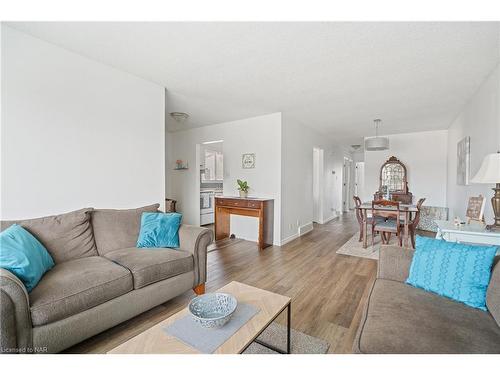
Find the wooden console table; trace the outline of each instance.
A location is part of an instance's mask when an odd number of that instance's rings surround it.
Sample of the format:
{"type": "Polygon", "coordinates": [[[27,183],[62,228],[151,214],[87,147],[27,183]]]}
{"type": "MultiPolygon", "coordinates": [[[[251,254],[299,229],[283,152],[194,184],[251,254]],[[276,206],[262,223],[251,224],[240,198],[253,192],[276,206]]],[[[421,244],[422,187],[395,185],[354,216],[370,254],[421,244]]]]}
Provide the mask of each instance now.
{"type": "Polygon", "coordinates": [[[215,197],[215,239],[219,240],[230,236],[230,214],[237,215],[255,217],[259,218],[258,233],[258,246],[260,250],[273,244],[274,202],[273,199],[255,198],[225,197],[215,197]]]}

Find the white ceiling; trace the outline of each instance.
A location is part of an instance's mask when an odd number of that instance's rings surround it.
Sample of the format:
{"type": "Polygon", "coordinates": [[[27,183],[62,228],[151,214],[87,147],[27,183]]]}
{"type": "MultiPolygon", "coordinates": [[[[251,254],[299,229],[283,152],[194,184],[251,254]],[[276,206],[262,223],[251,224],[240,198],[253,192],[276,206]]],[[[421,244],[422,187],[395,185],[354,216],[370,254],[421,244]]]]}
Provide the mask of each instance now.
{"type": "Polygon", "coordinates": [[[176,23],[16,22],[8,25],[55,44],[157,83],[167,88],[168,112],[179,111],[190,113],[190,120],[183,126],[170,119],[168,126],[171,130],[207,125],[280,111],[291,118],[330,136],[342,144],[360,143],[363,136],[374,134],[373,118],[383,118],[381,132],[387,134],[447,128],[463,106],[499,61],[500,23],[445,22],[423,23],[342,23],[336,22],[296,23],[176,23]]]}

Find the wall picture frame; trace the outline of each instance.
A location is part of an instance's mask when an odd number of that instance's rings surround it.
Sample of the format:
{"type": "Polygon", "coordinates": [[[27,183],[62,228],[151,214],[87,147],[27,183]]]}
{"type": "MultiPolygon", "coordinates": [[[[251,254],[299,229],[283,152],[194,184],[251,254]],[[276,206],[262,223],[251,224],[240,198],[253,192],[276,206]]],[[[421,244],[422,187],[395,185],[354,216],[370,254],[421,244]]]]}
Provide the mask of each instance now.
{"type": "Polygon", "coordinates": [[[457,143],[457,185],[469,185],[470,175],[470,137],[466,136],[461,140],[457,143]]]}
{"type": "Polygon", "coordinates": [[[256,161],[256,157],[255,153],[248,153],[246,154],[242,154],[242,168],[245,169],[251,169],[255,168],[256,161]]]}

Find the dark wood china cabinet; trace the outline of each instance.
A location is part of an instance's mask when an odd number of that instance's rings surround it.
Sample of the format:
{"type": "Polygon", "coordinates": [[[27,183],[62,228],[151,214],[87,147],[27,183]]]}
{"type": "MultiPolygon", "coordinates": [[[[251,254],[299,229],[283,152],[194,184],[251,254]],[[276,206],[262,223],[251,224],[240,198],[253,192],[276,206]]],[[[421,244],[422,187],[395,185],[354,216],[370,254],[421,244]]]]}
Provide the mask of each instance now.
{"type": "Polygon", "coordinates": [[[404,204],[411,204],[413,198],[412,193],[408,191],[407,172],[406,166],[399,160],[395,156],[391,156],[381,167],[380,171],[379,186],[379,190],[374,195],[374,200],[386,199],[400,202],[404,204]]]}

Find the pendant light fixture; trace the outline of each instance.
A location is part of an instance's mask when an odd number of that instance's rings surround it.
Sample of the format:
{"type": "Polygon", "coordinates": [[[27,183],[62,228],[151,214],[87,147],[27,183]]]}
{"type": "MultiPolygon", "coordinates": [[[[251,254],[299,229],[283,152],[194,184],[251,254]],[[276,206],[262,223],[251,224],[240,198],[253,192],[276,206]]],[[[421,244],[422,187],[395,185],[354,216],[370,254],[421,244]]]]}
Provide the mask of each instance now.
{"type": "Polygon", "coordinates": [[[378,134],[378,128],[381,122],[381,120],[379,119],[375,119],[374,121],[376,129],[376,135],[375,137],[367,138],[365,140],[365,150],[368,151],[373,151],[388,150],[389,148],[389,138],[387,137],[379,137],[378,134]]]}

